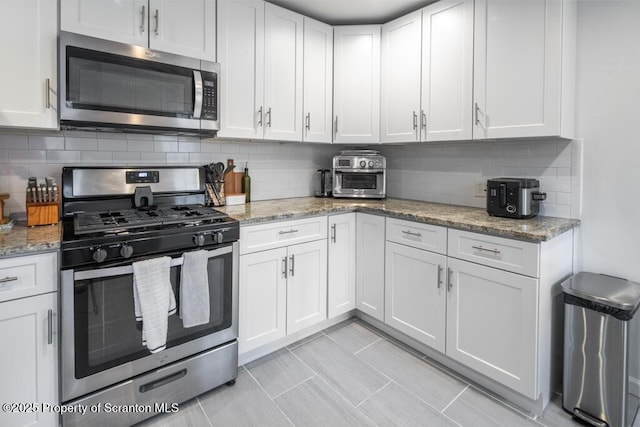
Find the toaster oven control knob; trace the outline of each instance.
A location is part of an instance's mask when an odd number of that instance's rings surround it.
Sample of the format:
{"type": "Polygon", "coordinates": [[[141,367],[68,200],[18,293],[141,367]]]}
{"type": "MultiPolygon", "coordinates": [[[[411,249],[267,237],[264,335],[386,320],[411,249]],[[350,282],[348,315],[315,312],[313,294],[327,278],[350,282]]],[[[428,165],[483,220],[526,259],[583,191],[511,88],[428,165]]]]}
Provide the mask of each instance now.
{"type": "Polygon", "coordinates": [[[93,252],[92,257],[96,262],[100,263],[104,261],[107,257],[107,251],[101,247],[97,247],[93,252]]]}
{"type": "Polygon", "coordinates": [[[196,246],[203,246],[205,242],[205,236],[202,234],[197,234],[193,236],[193,240],[196,246]]]}
{"type": "Polygon", "coordinates": [[[506,206],[506,209],[508,213],[515,213],[517,209],[515,205],[510,204],[506,206]]]}
{"type": "Polygon", "coordinates": [[[218,244],[223,243],[224,239],[224,236],[222,232],[217,232],[212,234],[213,241],[218,244]]]}
{"type": "Polygon", "coordinates": [[[132,255],[134,251],[132,246],[129,244],[122,244],[119,251],[121,256],[125,258],[130,258],[132,255]]]}
{"type": "Polygon", "coordinates": [[[368,164],[369,168],[373,168],[374,164],[374,163],[373,161],[369,161],[368,164]]]}
{"type": "Polygon", "coordinates": [[[361,168],[365,168],[366,166],[366,162],[365,160],[361,160],[359,163],[359,164],[361,168]]]}

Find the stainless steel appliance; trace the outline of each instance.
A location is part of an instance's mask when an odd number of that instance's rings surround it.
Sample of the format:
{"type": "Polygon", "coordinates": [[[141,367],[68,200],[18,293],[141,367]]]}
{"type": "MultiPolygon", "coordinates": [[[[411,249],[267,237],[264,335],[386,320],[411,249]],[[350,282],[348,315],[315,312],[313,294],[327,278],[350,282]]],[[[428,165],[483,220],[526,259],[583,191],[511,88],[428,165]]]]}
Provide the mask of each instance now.
{"type": "Polygon", "coordinates": [[[149,132],[204,133],[214,134],[219,128],[219,101],[218,90],[220,66],[216,63],[62,31],[60,35],[59,60],[60,118],[61,128],[94,128],[100,130],[126,129],[149,132]]]}
{"type": "Polygon", "coordinates": [[[546,200],[546,193],[539,192],[539,181],[535,179],[523,178],[496,178],[487,181],[487,211],[489,215],[519,219],[535,217],[539,213],[540,205],[540,201],[546,200]]]}
{"type": "Polygon", "coordinates": [[[372,150],[346,150],[341,152],[333,158],[333,197],[372,198],[386,198],[386,159],[378,151],[372,150]]]}
{"type": "Polygon", "coordinates": [[[595,426],[612,426],[627,427],[633,425],[640,402],[640,317],[636,312],[640,303],[640,284],[605,275],[581,272],[563,282],[565,323],[564,338],[563,408],[575,417],[595,426]]]}
{"type": "Polygon", "coordinates": [[[61,264],[61,402],[71,405],[115,404],[136,405],[146,410],[115,414],[99,411],[85,414],[67,413],[62,416],[63,425],[130,425],[222,384],[233,381],[237,377],[238,251],[239,223],[224,214],[204,205],[205,175],[202,167],[65,167],[63,171],[63,232],[61,264]],[[180,308],[181,274],[185,252],[205,249],[210,312],[208,323],[186,329],[178,315],[168,316],[167,349],[153,354],[142,343],[141,323],[136,321],[134,310],[133,262],[163,256],[170,256],[170,283],[180,308]]]}
{"type": "Polygon", "coordinates": [[[314,188],[315,186],[314,193],[315,197],[331,197],[332,193],[332,175],[330,169],[318,169],[315,179],[314,188]]]}

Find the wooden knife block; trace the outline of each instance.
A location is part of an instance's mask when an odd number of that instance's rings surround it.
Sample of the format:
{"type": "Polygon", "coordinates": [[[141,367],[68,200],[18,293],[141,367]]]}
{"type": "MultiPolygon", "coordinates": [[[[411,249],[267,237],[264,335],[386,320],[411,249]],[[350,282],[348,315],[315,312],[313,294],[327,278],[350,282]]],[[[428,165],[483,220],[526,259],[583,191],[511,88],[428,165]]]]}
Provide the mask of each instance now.
{"type": "Polygon", "coordinates": [[[27,226],[58,224],[59,220],[59,202],[46,202],[44,203],[26,203],[27,215],[27,226]]]}

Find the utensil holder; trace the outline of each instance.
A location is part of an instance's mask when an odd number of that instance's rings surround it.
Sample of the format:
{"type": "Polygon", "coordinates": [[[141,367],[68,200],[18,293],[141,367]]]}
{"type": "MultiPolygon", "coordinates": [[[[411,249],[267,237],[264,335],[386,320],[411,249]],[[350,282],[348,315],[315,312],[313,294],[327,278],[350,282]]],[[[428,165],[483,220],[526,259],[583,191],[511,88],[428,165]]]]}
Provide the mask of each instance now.
{"type": "Polygon", "coordinates": [[[32,203],[26,203],[27,217],[27,226],[46,225],[51,225],[59,223],[59,202],[54,202],[32,203]]]}

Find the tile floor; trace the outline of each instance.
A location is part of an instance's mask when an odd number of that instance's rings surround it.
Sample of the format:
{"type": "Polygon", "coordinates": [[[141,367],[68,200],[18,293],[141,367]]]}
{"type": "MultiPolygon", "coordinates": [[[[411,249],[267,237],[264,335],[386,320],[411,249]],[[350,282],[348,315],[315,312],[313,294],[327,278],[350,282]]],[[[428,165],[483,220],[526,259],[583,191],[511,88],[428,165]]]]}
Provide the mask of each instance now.
{"type": "Polygon", "coordinates": [[[562,410],[559,397],[553,400],[541,418],[533,419],[497,400],[470,384],[433,365],[420,354],[354,318],[241,367],[235,386],[223,386],[180,405],[180,411],[174,414],[158,416],[140,424],[146,426],[323,426],[354,426],[363,425],[394,426],[573,426],[578,425],[562,410]]]}

